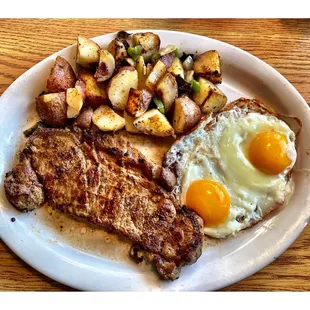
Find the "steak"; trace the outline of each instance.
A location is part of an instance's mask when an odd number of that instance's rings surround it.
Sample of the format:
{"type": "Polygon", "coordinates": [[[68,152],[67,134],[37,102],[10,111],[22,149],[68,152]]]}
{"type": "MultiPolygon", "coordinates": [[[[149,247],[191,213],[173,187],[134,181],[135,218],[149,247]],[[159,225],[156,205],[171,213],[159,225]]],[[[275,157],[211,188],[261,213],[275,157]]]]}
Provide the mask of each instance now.
{"type": "MultiPolygon", "coordinates": [[[[136,149],[132,147],[128,141],[114,134],[91,130],[38,128],[29,139],[27,147],[23,150],[19,163],[6,176],[4,184],[7,197],[14,206],[21,210],[31,210],[41,205],[46,201],[57,209],[71,215],[103,227],[128,238],[134,242],[134,247],[138,246],[148,253],[155,265],[159,274],[165,279],[178,279],[182,265],[194,264],[201,254],[203,241],[202,220],[197,214],[178,204],[173,194],[166,190],[162,186],[170,187],[174,179],[169,180],[169,171],[162,168],[150,162],[136,149]]],[[[136,247],[130,253],[137,253],[136,247]]]]}

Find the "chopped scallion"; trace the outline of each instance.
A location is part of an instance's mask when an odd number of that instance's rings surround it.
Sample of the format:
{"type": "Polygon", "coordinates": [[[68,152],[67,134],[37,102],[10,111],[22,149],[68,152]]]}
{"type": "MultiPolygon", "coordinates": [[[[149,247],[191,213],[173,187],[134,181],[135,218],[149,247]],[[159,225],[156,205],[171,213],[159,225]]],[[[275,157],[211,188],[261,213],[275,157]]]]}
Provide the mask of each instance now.
{"type": "Polygon", "coordinates": [[[163,114],[165,114],[165,110],[164,106],[162,102],[159,98],[155,97],[154,99],[153,97],[153,100],[156,105],[158,110],[163,114]]]}

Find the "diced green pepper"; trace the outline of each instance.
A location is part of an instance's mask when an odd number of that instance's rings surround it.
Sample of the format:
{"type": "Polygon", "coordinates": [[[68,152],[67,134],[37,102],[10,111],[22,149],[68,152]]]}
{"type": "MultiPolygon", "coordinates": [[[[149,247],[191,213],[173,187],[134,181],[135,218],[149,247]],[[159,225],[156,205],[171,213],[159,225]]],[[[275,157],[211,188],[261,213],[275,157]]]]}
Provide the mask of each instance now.
{"type": "Polygon", "coordinates": [[[164,106],[162,102],[159,98],[155,97],[154,96],[153,100],[156,105],[158,110],[163,114],[165,114],[165,110],[164,106]]]}
{"type": "Polygon", "coordinates": [[[177,48],[174,50],[175,56],[179,58],[180,54],[180,53],[178,48],[177,48]]]}
{"type": "Polygon", "coordinates": [[[197,81],[193,79],[191,82],[192,86],[192,90],[195,92],[199,92],[200,90],[200,85],[197,81]]]}
{"type": "Polygon", "coordinates": [[[141,54],[142,48],[142,46],[141,45],[137,45],[134,47],[129,47],[127,51],[131,58],[135,61],[138,59],[141,54]]]}

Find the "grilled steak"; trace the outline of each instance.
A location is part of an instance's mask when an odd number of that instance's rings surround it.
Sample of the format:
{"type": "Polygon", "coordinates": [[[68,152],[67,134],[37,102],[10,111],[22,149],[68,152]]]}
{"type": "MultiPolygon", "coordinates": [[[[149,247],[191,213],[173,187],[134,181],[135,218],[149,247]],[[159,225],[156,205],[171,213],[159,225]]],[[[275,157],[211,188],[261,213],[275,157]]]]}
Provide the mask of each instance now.
{"type": "Polygon", "coordinates": [[[15,207],[22,210],[27,209],[31,210],[43,204],[45,199],[56,208],[66,213],[86,220],[90,222],[104,227],[128,238],[148,252],[153,260],[159,273],[163,278],[173,280],[178,278],[182,265],[195,263],[201,254],[203,238],[202,227],[202,219],[193,212],[179,205],[173,195],[158,185],[163,179],[167,179],[167,172],[159,167],[149,162],[142,154],[123,139],[114,135],[91,130],[72,130],[40,128],[30,138],[27,148],[23,151],[20,162],[13,170],[6,175],[5,184],[5,190],[7,197],[15,207]],[[164,174],[165,178],[160,177],[164,174]]]}

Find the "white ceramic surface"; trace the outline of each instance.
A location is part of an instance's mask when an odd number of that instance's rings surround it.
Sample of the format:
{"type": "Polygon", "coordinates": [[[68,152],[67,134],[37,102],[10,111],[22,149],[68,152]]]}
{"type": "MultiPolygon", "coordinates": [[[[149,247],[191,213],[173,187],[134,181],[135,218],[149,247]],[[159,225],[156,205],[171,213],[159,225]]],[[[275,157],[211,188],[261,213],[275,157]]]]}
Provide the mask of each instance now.
{"type": "MultiPolygon", "coordinates": [[[[28,214],[19,213],[9,203],[5,197],[3,187],[3,179],[6,172],[11,169],[17,151],[23,142],[22,131],[33,123],[34,98],[44,89],[47,76],[57,54],[67,58],[74,66],[76,46],[71,46],[49,57],[36,65],[16,80],[0,98],[0,178],[1,182],[0,197],[0,234],[3,241],[19,256],[30,265],[44,274],[60,282],[81,290],[134,291],[196,291],[215,290],[236,282],[256,272],[274,260],[291,245],[308,222],[310,214],[309,168],[310,132],[310,109],[305,101],[291,84],[275,70],[257,58],[233,46],[210,38],[184,33],[154,30],[161,37],[162,45],[171,44],[179,46],[181,51],[190,52],[196,51],[200,53],[210,49],[218,50],[222,59],[223,83],[221,87],[231,101],[241,96],[258,98],[276,107],[284,113],[295,115],[303,121],[303,128],[298,139],[298,160],[293,177],[295,189],[289,203],[255,226],[224,242],[206,248],[197,263],[183,268],[180,278],[174,282],[160,281],[150,266],[136,266],[125,257],[129,245],[122,241],[113,243],[116,238],[101,231],[87,227],[87,234],[82,234],[81,225],[70,219],[58,214],[49,217],[50,210],[44,209],[28,214]],[[65,231],[59,232],[58,223],[65,223],[65,231]],[[10,220],[13,216],[17,219],[14,223],[10,220]],[[70,240],[65,235],[71,235],[70,240]]],[[[93,39],[101,45],[105,47],[115,34],[108,34],[93,39]]]]}

